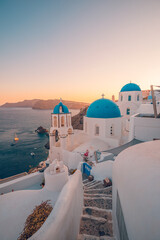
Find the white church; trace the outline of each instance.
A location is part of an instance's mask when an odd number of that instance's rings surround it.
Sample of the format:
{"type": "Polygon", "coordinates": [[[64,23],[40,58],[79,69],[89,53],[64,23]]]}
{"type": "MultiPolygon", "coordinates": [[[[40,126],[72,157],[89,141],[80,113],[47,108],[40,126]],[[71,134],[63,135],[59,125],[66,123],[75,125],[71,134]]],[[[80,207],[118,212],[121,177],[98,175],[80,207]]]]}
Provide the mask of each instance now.
{"type": "MultiPolygon", "coordinates": [[[[79,159],[79,152],[84,152],[88,149],[92,156],[95,151],[99,150],[102,151],[106,151],[110,149],[118,147],[134,139],[145,141],[152,140],[159,137],[160,132],[159,123],[159,118],[154,118],[153,113],[153,106],[152,102],[143,103],[142,92],[139,86],[134,83],[128,83],[120,90],[118,102],[116,103],[108,99],[104,98],[104,95],[99,99],[89,105],[86,116],[84,116],[83,127],[82,131],[73,130],[71,123],[71,114],[66,106],[61,101],[54,109],[51,115],[52,118],[50,132],[50,150],[49,157],[51,161],[55,158],[60,158],[64,161],[67,161],[66,155],[68,151],[70,162],[71,160],[71,152],[74,154],[76,159],[79,159]],[[145,112],[142,110],[145,109],[145,112]]],[[[156,106],[158,116],[160,113],[160,105],[158,99],[156,106]]]]}
{"type": "Polygon", "coordinates": [[[51,202],[53,209],[43,225],[28,239],[33,240],[105,240],[160,240],[160,230],[159,226],[160,220],[160,193],[159,188],[160,176],[159,172],[160,166],[160,109],[159,98],[150,98],[144,103],[142,97],[142,92],[139,86],[133,83],[128,83],[120,90],[118,102],[117,103],[105,98],[104,95],[99,99],[90,104],[83,122],[83,130],[77,130],[72,128],[71,118],[72,114],[62,101],[56,106],[51,114],[51,126],[49,134],[50,146],[49,154],[48,158],[45,162],[46,168],[42,171],[29,174],[8,179],[0,184],[0,240],[12,240],[18,238],[24,227],[27,218],[36,206],[47,200],[51,202]],[[112,182],[112,186],[104,187],[102,180],[109,178],[112,182]],[[91,175],[95,178],[91,182],[87,179],[82,181],[82,175],[91,175]],[[69,172],[71,169],[76,172],[70,176],[69,172]],[[45,186],[42,188],[40,184],[45,180],[45,186]]]}
{"type": "Polygon", "coordinates": [[[128,119],[129,119],[131,115],[135,114],[142,103],[142,93],[140,88],[137,84],[131,83],[129,83],[122,87],[122,89],[120,91],[119,96],[118,105],[120,109],[122,115],[128,119]]]}

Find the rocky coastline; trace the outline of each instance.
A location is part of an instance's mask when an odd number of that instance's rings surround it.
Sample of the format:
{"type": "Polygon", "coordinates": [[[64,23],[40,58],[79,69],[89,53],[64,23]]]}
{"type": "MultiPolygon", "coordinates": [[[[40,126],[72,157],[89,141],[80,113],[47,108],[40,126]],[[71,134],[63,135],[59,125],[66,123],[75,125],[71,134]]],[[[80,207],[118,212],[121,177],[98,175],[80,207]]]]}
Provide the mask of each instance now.
{"type": "MultiPolygon", "coordinates": [[[[30,108],[40,110],[47,110],[54,109],[55,106],[59,103],[59,99],[51,99],[47,100],[37,99],[33,99],[31,100],[26,100],[14,103],[8,103],[8,102],[0,106],[0,107],[11,108],[17,107],[30,108]]],[[[63,100],[64,105],[68,105],[66,106],[70,109],[80,109],[89,105],[89,103],[79,102],[75,101],[63,100]]]]}
{"type": "Polygon", "coordinates": [[[83,117],[86,115],[88,107],[88,106],[81,109],[80,110],[80,111],[77,115],[73,116],[71,120],[72,122],[73,129],[76,129],[83,130],[83,117]]]}

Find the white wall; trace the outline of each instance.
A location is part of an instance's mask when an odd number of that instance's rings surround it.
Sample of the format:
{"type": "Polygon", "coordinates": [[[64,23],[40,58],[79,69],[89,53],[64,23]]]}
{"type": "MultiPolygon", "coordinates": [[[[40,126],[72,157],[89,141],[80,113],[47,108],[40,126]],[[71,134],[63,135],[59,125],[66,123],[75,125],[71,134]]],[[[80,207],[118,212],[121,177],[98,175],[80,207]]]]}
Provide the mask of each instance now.
{"type": "Polygon", "coordinates": [[[44,173],[45,181],[45,186],[47,189],[47,190],[55,192],[60,192],[68,180],[68,169],[65,165],[64,167],[64,171],[59,173],[50,174],[50,170],[49,167],[45,169],[44,173]]]}
{"type": "Polygon", "coordinates": [[[138,109],[142,102],[142,92],[140,91],[129,91],[127,92],[120,92],[119,95],[119,99],[117,104],[119,107],[121,112],[121,116],[122,115],[127,118],[130,118],[130,116],[136,113],[138,109]],[[127,115],[126,112],[127,108],[130,108],[130,115],[127,115]],[[131,101],[128,101],[128,96],[130,95],[131,97],[131,101]],[[139,101],[137,101],[137,95],[141,96],[139,97],[139,101]],[[121,96],[123,96],[123,100],[121,102],[121,96]]]}
{"type": "Polygon", "coordinates": [[[130,94],[131,98],[131,101],[129,102],[141,102],[142,100],[142,92],[140,91],[128,91],[126,92],[119,92],[119,100],[117,101],[124,103],[122,102],[127,102],[128,101],[128,97],[130,94]],[[139,101],[137,101],[137,97],[139,94],[139,101]],[[121,102],[121,96],[123,96],[123,100],[121,102]]]}
{"type": "Polygon", "coordinates": [[[50,147],[49,153],[49,157],[50,161],[52,161],[56,159],[58,160],[62,160],[62,148],[60,147],[55,147],[53,145],[51,149],[50,147]]]}
{"type": "Polygon", "coordinates": [[[70,177],[70,179],[67,183],[62,190],[56,203],[51,213],[45,222],[39,230],[39,231],[34,234],[30,239],[31,240],[54,240],[52,239],[59,240],[76,240],[79,232],[80,221],[83,205],[83,194],[82,177],[81,172],[77,170],[74,175],[70,177]]]}
{"type": "MultiPolygon", "coordinates": [[[[148,103],[144,104],[141,104],[137,111],[137,113],[152,114],[154,114],[153,105],[154,104],[148,103]]],[[[157,112],[159,115],[160,111],[160,104],[156,104],[157,108],[157,112]]]]}
{"type": "Polygon", "coordinates": [[[117,190],[118,192],[121,204],[129,240],[160,240],[160,229],[159,225],[160,221],[160,189],[159,185],[160,179],[160,141],[153,141],[136,145],[125,150],[118,155],[113,165],[113,172],[112,176],[113,188],[113,218],[114,230],[117,240],[119,240],[119,237],[116,212],[117,190]]]}
{"type": "Polygon", "coordinates": [[[2,184],[0,184],[0,194],[3,193],[7,193],[12,191],[12,188],[14,191],[21,190],[31,187],[29,186],[33,186],[35,184],[40,183],[42,182],[44,178],[44,174],[39,172],[35,172],[35,173],[30,174],[19,178],[2,184]]]}
{"type": "Polygon", "coordinates": [[[43,202],[41,201],[51,200],[51,205],[54,206],[57,199],[58,199],[59,193],[60,192],[54,192],[49,191],[44,187],[43,189],[37,190],[28,190],[16,191],[5,194],[1,196],[0,197],[0,239],[3,240],[13,240],[18,239],[18,238],[23,230],[27,217],[29,216],[35,207],[35,206],[39,205],[43,202]]]}
{"type": "Polygon", "coordinates": [[[81,155],[79,154],[81,153],[74,152],[70,152],[66,150],[62,150],[62,159],[65,165],[70,169],[77,169],[78,166],[81,161],[83,161],[83,159],[81,155]]]}
{"type": "Polygon", "coordinates": [[[98,138],[107,142],[109,142],[109,143],[111,147],[115,147],[119,146],[119,143],[121,139],[122,127],[122,119],[121,117],[117,118],[110,118],[106,119],[98,118],[89,118],[85,116],[84,119],[84,127],[87,126],[87,127],[84,131],[90,136],[96,138],[98,138]],[[99,126],[99,135],[95,135],[95,127],[98,126],[99,126]],[[112,125],[112,136],[110,133],[111,127],[112,125]]]}
{"type": "Polygon", "coordinates": [[[67,150],[63,149],[61,148],[63,147],[52,147],[52,149],[50,149],[49,155],[49,159],[52,160],[59,159],[57,160],[62,160],[66,166],[70,169],[73,168],[71,169],[76,169],[80,161],[81,162],[83,160],[82,155],[81,157],[80,153],[75,152],[71,152],[67,150]]]}
{"type": "Polygon", "coordinates": [[[132,116],[130,120],[130,126],[129,141],[130,141],[134,138],[135,138],[142,141],[150,141],[154,139],[155,138],[160,138],[160,118],[156,118],[142,117],[137,117],[136,118],[137,114],[133,116],[132,116]]]}
{"type": "Polygon", "coordinates": [[[96,165],[92,167],[91,174],[92,175],[93,175],[95,180],[101,180],[101,181],[105,179],[107,176],[110,179],[112,179],[112,171],[113,161],[108,160],[108,161],[96,164],[96,165]]]}

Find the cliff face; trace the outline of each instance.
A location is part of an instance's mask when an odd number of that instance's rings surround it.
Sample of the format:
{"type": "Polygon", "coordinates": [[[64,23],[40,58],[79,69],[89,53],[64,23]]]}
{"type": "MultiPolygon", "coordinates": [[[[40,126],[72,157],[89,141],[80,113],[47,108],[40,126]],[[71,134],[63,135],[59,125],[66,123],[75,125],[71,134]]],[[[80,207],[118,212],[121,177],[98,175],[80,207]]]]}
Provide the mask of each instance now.
{"type": "MultiPolygon", "coordinates": [[[[53,100],[41,100],[35,103],[33,107],[33,109],[53,109],[58,103],[59,105],[59,99],[55,99],[53,100]]],[[[86,106],[88,106],[88,103],[79,102],[71,101],[63,100],[63,104],[67,106],[70,109],[80,109],[86,106]]]]}
{"type": "Polygon", "coordinates": [[[14,107],[31,107],[29,108],[33,107],[36,102],[40,101],[40,99],[34,99],[32,100],[26,100],[15,103],[6,103],[1,106],[2,107],[9,107],[7,108],[14,107]]]}
{"type": "MultiPolygon", "coordinates": [[[[59,99],[50,100],[46,100],[35,99],[31,100],[25,100],[20,102],[14,103],[6,103],[0,107],[32,107],[34,109],[54,109],[55,106],[59,103],[59,99]]],[[[63,100],[63,104],[67,106],[70,109],[80,109],[85,107],[89,105],[88,103],[79,102],[63,100]]]]}
{"type": "Polygon", "coordinates": [[[88,108],[88,106],[86,107],[81,109],[79,113],[76,115],[72,117],[72,123],[73,129],[76,129],[83,130],[83,116],[85,116],[88,108]]]}

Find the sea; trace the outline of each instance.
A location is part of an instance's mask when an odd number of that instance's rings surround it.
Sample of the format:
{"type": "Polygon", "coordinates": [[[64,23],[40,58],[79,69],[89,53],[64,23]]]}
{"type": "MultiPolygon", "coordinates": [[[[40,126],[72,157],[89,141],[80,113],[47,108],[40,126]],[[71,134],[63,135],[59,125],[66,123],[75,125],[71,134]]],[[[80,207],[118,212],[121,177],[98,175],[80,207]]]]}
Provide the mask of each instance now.
{"type": "MultiPolygon", "coordinates": [[[[15,175],[24,172],[28,172],[30,168],[36,167],[40,162],[46,160],[48,155],[48,151],[45,147],[45,145],[48,141],[48,137],[44,134],[39,134],[34,131],[40,126],[41,126],[49,130],[51,123],[51,114],[52,110],[37,110],[29,108],[0,108],[0,179],[15,175]],[[13,145],[15,136],[16,134],[19,139],[20,140],[13,145]]],[[[80,110],[75,110],[70,109],[72,116],[76,115],[80,110]]]]}

